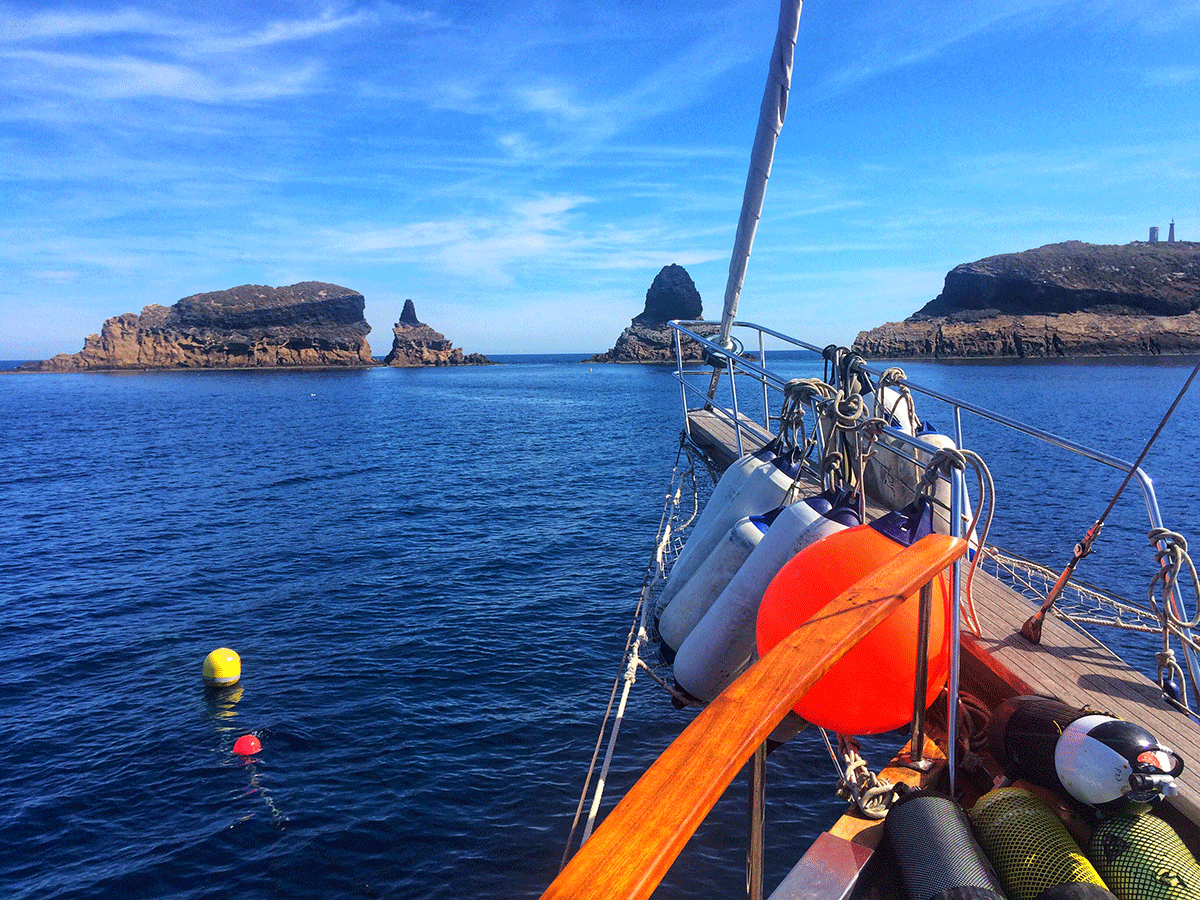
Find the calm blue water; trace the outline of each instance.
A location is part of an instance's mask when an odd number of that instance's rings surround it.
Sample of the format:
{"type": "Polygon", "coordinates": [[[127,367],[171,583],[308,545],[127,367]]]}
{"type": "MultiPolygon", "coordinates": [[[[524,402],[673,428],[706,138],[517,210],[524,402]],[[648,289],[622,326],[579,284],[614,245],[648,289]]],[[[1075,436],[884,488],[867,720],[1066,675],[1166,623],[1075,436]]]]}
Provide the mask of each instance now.
{"type": "MultiPolygon", "coordinates": [[[[0,764],[0,892],[11,898],[535,897],[554,876],[624,642],[677,448],[679,390],[664,367],[579,365],[576,357],[521,357],[492,368],[321,373],[195,373],[0,377],[0,654],[0,764]],[[240,692],[207,696],[199,676],[204,655],[220,645],[235,648],[244,662],[240,692]],[[231,754],[234,739],[252,731],[265,749],[250,762],[231,754]]],[[[1191,369],[1186,360],[1144,365],[908,365],[909,375],[1014,415],[1077,432],[1078,439],[1133,459],[1191,369]]],[[[996,443],[985,433],[976,449],[1018,477],[1000,490],[1014,513],[1006,537],[1041,546],[1060,565],[1120,481],[1082,477],[1065,464],[996,443]]],[[[828,762],[811,735],[772,754],[767,883],[774,883],[836,808],[828,762]]],[[[743,792],[736,785],[689,847],[659,897],[739,893],[742,883],[743,792]]],[[[1186,530],[1196,497],[1199,387],[1181,408],[1149,459],[1168,522],[1186,530]]],[[[634,690],[608,797],[615,798],[688,721],[644,678],[634,690]]],[[[1108,563],[1137,568],[1131,592],[1142,591],[1151,569],[1145,552],[1101,548],[1108,563]]]]}

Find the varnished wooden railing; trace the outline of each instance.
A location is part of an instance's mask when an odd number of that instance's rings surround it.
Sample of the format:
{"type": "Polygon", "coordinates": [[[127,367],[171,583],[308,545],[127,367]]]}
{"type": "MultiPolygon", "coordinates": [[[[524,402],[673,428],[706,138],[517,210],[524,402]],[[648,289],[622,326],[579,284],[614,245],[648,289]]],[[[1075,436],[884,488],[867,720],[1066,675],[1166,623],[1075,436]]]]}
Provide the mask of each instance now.
{"type": "Polygon", "coordinates": [[[586,898],[641,900],[650,896],[701,822],[748,759],[793,706],[849,649],[880,623],[907,598],[966,552],[966,541],[936,534],[927,536],[840,595],[757,662],[702,711],[635,784],[543,894],[541,900],[582,900],[586,898]]]}

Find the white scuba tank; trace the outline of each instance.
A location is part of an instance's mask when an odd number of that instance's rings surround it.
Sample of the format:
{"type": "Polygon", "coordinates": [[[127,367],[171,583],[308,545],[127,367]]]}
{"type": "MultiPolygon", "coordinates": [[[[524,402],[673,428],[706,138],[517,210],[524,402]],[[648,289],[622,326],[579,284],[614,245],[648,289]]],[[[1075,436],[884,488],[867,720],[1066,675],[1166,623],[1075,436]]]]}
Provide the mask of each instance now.
{"type": "Polygon", "coordinates": [[[674,665],[675,680],[682,689],[699,700],[711,701],[753,661],[756,650],[755,626],[759,604],[767,587],[778,572],[796,553],[827,535],[859,523],[856,513],[844,506],[835,509],[829,518],[813,509],[812,498],[786,507],[775,520],[736,574],[679,646],[674,665]]]}
{"type": "Polygon", "coordinates": [[[735,575],[769,529],[768,516],[749,516],[739,519],[695,569],[662,612],[658,622],[660,642],[665,646],[667,659],[680,646],[723,589],[735,575]]]}
{"type": "MultiPolygon", "coordinates": [[[[754,471],[764,466],[770,465],[778,455],[773,445],[769,444],[757,451],[742,455],[729,466],[722,475],[692,528],[691,535],[673,565],[672,572],[693,553],[692,544],[696,535],[707,532],[713,520],[741,489],[754,471]]],[[[656,602],[656,616],[660,615],[667,602],[665,591],[656,602]]]]}
{"type": "MultiPolygon", "coordinates": [[[[913,501],[922,470],[901,454],[913,452],[901,440],[885,436],[881,437],[864,467],[864,485],[867,495],[889,510],[898,510],[913,501]]],[[[914,422],[919,426],[909,397],[886,385],[880,393],[883,419],[909,437],[915,436],[914,422]]]]}
{"type": "Polygon", "coordinates": [[[726,503],[716,505],[710,500],[670,572],[656,606],[656,614],[662,618],[673,599],[727,533],[743,517],[760,515],[781,505],[792,486],[801,463],[795,455],[788,452],[750,470],[740,487],[726,503]]]}

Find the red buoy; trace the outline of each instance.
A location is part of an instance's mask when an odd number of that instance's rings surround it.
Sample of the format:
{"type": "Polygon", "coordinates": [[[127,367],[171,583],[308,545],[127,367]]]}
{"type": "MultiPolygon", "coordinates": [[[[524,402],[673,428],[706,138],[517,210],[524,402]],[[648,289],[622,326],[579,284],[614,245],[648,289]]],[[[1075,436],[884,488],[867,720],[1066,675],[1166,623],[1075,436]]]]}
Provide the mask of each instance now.
{"type": "Polygon", "coordinates": [[[262,749],[260,741],[257,737],[251,734],[247,734],[238,738],[233,747],[233,752],[238,755],[249,756],[257,753],[262,749]]]}
{"type": "MultiPolygon", "coordinates": [[[[845,734],[875,734],[898,728],[912,721],[920,598],[916,592],[831,668],[794,707],[796,713],[813,724],[845,734]]],[[[829,535],[801,551],[780,570],[765,592],[759,610],[756,629],[758,651],[761,656],[849,587],[900,553],[904,546],[867,524],[829,535]]],[[[934,582],[925,705],[932,703],[949,675],[948,592],[942,575],[934,582]]]]}

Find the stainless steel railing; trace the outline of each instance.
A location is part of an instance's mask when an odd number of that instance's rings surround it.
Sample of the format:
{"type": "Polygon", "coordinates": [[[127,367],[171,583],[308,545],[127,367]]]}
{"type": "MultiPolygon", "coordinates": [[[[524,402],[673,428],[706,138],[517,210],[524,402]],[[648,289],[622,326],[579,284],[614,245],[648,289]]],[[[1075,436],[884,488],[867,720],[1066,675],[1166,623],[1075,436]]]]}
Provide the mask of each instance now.
{"type": "MultiPolygon", "coordinates": [[[[689,411],[703,409],[727,421],[733,427],[738,455],[745,453],[743,442],[751,424],[775,435],[788,378],[773,364],[782,360],[794,371],[807,364],[821,365],[828,377],[838,370],[830,356],[837,348],[824,348],[748,321],[734,322],[735,346],[723,347],[705,333],[715,331],[716,323],[697,320],[672,322],[676,346],[676,377],[680,387],[686,429],[689,411]],[[697,343],[707,355],[702,363],[684,362],[683,349],[685,340],[697,343]],[[710,389],[714,367],[724,376],[720,396],[713,395],[710,389]],[[748,358],[747,348],[756,356],[748,358]]],[[[1054,448],[1073,457],[1127,474],[1138,484],[1150,529],[1163,528],[1162,517],[1152,478],[1143,470],[1111,454],[1030,425],[906,378],[903,385],[914,394],[937,404],[937,409],[948,411],[953,423],[951,436],[958,447],[972,447],[973,435],[980,433],[982,422],[1002,429],[1002,433],[1034,442],[1028,456],[1035,458],[1040,452],[1038,446],[1054,448]]],[[[919,465],[915,451],[922,445],[898,428],[885,427],[890,446],[880,448],[919,465]]],[[[960,537],[962,517],[966,513],[965,490],[960,477],[952,486],[951,532],[960,537]]],[[[1200,707],[1195,635],[1180,632],[1196,701],[1200,707]]],[[[855,359],[854,368],[877,383],[886,368],[855,359]]],[[[1124,627],[1122,602],[1116,597],[1113,627],[1124,627]]],[[[1184,614],[1186,605],[1177,585],[1171,585],[1174,602],[1184,614]]]]}

